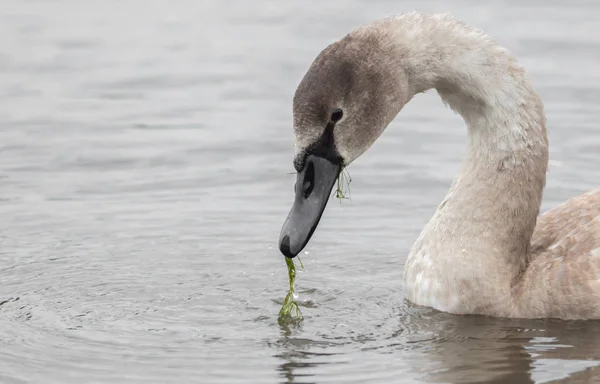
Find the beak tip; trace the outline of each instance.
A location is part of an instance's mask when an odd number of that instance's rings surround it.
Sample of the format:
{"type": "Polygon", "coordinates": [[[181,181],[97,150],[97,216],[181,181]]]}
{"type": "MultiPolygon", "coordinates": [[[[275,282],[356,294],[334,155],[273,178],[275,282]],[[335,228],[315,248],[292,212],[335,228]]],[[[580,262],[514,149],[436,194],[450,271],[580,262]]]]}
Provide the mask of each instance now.
{"type": "Polygon", "coordinates": [[[288,235],[284,235],[281,240],[280,243],[280,250],[283,255],[288,258],[293,258],[297,255],[292,253],[290,245],[290,239],[288,235]]]}

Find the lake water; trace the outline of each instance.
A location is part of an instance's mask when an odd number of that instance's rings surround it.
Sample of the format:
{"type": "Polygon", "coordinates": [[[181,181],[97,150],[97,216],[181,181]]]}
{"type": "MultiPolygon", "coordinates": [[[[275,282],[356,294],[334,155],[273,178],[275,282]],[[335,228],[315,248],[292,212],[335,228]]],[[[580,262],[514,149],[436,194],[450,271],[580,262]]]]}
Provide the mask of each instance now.
{"type": "Polygon", "coordinates": [[[299,326],[279,327],[276,318],[288,286],[285,263],[277,248],[278,234],[293,199],[291,102],[295,88],[317,52],[355,27],[380,17],[411,10],[451,12],[458,18],[482,28],[520,57],[545,103],[551,146],[551,160],[543,210],[600,184],[600,138],[600,1],[373,1],[361,0],[299,1],[44,1],[3,0],[0,9],[0,383],[581,383],[600,382],[600,322],[529,321],[454,316],[408,305],[402,298],[402,269],[410,246],[443,197],[461,160],[466,134],[462,120],[444,107],[434,92],[414,98],[370,151],[350,166],[352,201],[331,202],[302,259],[306,268],[297,280],[304,321],[299,326]]]}

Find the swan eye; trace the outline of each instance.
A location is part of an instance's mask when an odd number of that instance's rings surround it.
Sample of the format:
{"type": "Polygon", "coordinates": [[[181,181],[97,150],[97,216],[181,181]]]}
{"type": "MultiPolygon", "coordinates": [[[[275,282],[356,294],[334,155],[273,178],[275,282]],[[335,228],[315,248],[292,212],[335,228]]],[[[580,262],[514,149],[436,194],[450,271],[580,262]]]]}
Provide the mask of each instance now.
{"type": "Polygon", "coordinates": [[[332,112],[331,116],[331,120],[332,122],[336,122],[340,120],[341,119],[343,115],[343,111],[340,109],[336,109],[332,112]]]}

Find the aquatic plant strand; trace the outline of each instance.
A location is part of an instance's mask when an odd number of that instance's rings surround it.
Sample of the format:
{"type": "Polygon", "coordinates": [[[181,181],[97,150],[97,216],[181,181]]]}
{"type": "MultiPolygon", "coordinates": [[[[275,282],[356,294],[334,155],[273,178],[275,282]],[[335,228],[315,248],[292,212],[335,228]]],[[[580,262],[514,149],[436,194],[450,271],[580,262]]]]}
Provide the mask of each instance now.
{"type": "MultiPolygon", "coordinates": [[[[285,257],[286,264],[288,269],[289,289],[278,315],[278,321],[280,325],[301,321],[303,317],[295,298],[295,288],[296,268],[293,259],[285,257]]],[[[340,204],[343,199],[351,199],[351,197],[349,185],[352,180],[345,167],[342,167],[342,169],[338,176],[336,184],[336,189],[333,195],[340,200],[340,204]]],[[[303,263],[298,256],[297,258],[303,271],[304,268],[303,263]]]]}
{"type": "Polygon", "coordinates": [[[341,204],[343,199],[351,199],[350,189],[349,185],[352,180],[346,168],[347,167],[343,167],[339,174],[337,180],[335,193],[335,197],[339,199],[341,204]]]}
{"type": "MultiPolygon", "coordinates": [[[[302,320],[303,318],[298,305],[295,299],[295,292],[294,288],[296,273],[296,268],[293,259],[285,257],[286,265],[287,263],[289,282],[289,290],[286,296],[278,316],[278,320],[279,324],[285,324],[296,321],[302,320]]],[[[297,257],[301,268],[304,269],[302,262],[299,257],[297,257]]]]}

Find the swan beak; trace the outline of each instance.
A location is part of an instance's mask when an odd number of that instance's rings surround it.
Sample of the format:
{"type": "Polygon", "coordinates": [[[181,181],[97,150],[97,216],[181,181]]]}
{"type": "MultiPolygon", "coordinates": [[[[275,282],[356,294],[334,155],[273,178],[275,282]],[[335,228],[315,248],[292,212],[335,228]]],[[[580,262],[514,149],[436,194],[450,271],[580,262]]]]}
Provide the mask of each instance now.
{"type": "Polygon", "coordinates": [[[331,191],[341,170],[341,164],[337,164],[323,157],[308,155],[304,163],[304,168],[298,173],[295,188],[295,200],[281,231],[279,241],[280,252],[286,257],[293,258],[306,246],[318,224],[329,199],[331,191]]]}

